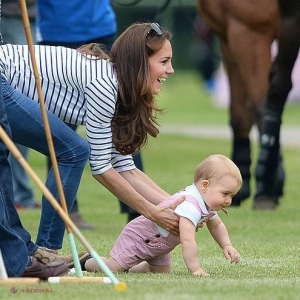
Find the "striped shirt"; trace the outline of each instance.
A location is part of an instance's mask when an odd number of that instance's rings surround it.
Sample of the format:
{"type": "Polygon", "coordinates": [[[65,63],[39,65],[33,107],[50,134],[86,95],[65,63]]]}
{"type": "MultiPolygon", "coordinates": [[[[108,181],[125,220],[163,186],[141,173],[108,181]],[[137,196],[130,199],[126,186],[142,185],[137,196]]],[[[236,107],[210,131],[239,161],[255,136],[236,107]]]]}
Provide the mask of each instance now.
{"type": "MultiPolygon", "coordinates": [[[[34,45],[34,49],[36,62],[40,78],[46,109],[52,112],[65,122],[73,124],[86,126],[86,135],[91,151],[89,160],[92,174],[101,174],[113,167],[119,172],[135,168],[131,155],[121,155],[115,148],[112,142],[112,136],[111,121],[115,111],[118,89],[118,82],[112,65],[108,60],[100,59],[91,56],[85,57],[76,50],[63,47],[45,46],[34,45]]],[[[0,67],[2,75],[13,88],[39,103],[37,91],[28,45],[6,45],[0,46],[0,67]]]]}

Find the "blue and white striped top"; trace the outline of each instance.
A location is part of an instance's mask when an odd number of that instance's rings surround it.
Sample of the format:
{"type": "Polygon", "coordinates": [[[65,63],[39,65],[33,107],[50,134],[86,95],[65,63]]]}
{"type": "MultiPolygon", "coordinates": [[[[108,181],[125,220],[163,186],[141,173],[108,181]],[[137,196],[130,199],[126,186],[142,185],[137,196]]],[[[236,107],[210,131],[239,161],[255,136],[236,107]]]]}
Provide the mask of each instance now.
{"type": "MultiPolygon", "coordinates": [[[[91,148],[90,163],[92,174],[101,174],[113,167],[119,172],[135,168],[131,155],[121,155],[115,148],[112,142],[111,120],[114,114],[117,100],[118,84],[112,64],[108,61],[90,56],[86,57],[76,50],[63,47],[45,46],[34,45],[34,49],[37,67],[39,72],[46,109],[58,116],[63,121],[68,123],[86,126],[86,136],[91,148]]],[[[28,45],[12,45],[8,44],[0,47],[0,63],[1,73],[13,88],[35,101],[39,102],[28,45]]]]}

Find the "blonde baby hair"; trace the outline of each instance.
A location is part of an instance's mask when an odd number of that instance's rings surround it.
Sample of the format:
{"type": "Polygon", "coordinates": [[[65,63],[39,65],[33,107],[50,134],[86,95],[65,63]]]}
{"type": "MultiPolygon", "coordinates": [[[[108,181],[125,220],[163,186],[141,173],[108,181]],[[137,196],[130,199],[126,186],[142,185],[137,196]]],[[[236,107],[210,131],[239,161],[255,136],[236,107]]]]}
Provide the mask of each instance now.
{"type": "Polygon", "coordinates": [[[219,179],[226,175],[230,175],[234,177],[237,181],[241,188],[242,182],[242,177],[239,169],[233,161],[227,157],[223,155],[219,154],[214,154],[209,156],[197,165],[194,178],[194,182],[198,182],[200,180],[219,179]]]}

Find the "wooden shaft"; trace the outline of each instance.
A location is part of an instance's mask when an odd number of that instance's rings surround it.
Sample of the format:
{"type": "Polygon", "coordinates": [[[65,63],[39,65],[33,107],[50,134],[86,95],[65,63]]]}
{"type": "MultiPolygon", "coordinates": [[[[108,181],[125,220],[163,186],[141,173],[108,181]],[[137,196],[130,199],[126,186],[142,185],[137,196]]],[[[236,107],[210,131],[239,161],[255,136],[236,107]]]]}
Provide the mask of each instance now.
{"type": "Polygon", "coordinates": [[[39,178],[22,155],[18,149],[7,134],[4,129],[0,125],[0,137],[6,145],[7,147],[14,156],[22,166],[27,173],[36,184],[45,197],[50,203],[64,221],[65,223],[69,225],[74,233],[85,247],[89,253],[94,251],[92,247],[84,237],[65,211],[61,207],[49,190],[39,178]]]}
{"type": "MultiPolygon", "coordinates": [[[[44,98],[41,86],[40,78],[37,66],[31,33],[30,24],[26,4],[26,0],[19,0],[22,14],[22,18],[25,32],[29,49],[33,71],[38,95],[43,122],[51,160],[53,170],[56,182],[59,195],[60,202],[62,207],[66,213],[68,212],[65,198],[63,190],[56,157],[49,123],[48,118],[46,111],[44,98]]],[[[71,228],[66,222],[66,229],[68,233],[71,233],[71,228]]]]}
{"type": "Polygon", "coordinates": [[[19,278],[14,278],[0,279],[0,286],[3,285],[8,285],[12,286],[17,285],[25,285],[38,284],[40,283],[40,279],[38,278],[33,278],[17,277],[19,278]]]}
{"type": "Polygon", "coordinates": [[[112,283],[112,282],[109,277],[49,277],[48,280],[49,283],[100,283],[107,284],[112,283]]]}

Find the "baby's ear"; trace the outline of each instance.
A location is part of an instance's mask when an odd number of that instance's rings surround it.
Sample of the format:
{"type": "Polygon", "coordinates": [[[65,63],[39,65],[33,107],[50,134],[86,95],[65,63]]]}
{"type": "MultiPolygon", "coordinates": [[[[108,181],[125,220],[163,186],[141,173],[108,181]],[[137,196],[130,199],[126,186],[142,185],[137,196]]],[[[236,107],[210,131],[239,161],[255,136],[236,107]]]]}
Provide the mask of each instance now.
{"type": "Polygon", "coordinates": [[[209,185],[209,181],[207,180],[202,180],[201,185],[201,190],[202,188],[205,192],[205,190],[209,185]]]}

